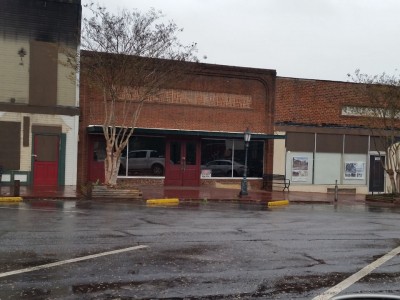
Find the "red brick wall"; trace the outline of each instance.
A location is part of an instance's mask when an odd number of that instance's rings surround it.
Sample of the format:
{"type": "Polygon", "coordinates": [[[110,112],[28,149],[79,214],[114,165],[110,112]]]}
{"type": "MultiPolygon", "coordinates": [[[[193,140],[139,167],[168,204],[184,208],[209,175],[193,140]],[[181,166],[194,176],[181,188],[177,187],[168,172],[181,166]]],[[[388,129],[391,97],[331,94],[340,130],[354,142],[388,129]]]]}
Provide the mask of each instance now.
{"type": "MultiPolygon", "coordinates": [[[[254,75],[247,78],[234,78],[230,73],[222,74],[217,73],[212,75],[204,74],[187,76],[187,80],[177,83],[173,88],[177,90],[188,90],[198,92],[198,98],[207,96],[204,92],[208,93],[229,94],[229,98],[219,100],[219,104],[215,106],[167,103],[167,100],[156,102],[152,101],[145,104],[138,121],[137,127],[150,128],[162,128],[192,130],[217,131],[243,132],[248,126],[252,132],[265,133],[272,133],[272,120],[273,116],[271,107],[274,99],[274,77],[269,74],[262,76],[254,75]],[[251,96],[251,106],[245,109],[240,101],[244,96],[251,96]],[[220,103],[226,100],[230,103],[220,103]]],[[[97,94],[86,85],[83,78],[81,85],[81,104],[83,125],[96,124],[102,124],[104,113],[101,95],[97,94]]]]}
{"type": "Polygon", "coordinates": [[[290,78],[278,78],[276,82],[276,107],[275,122],[279,124],[283,122],[292,123],[297,123],[305,125],[327,125],[350,126],[361,126],[365,123],[359,117],[345,116],[341,116],[341,110],[343,106],[350,106],[366,102],[363,98],[359,89],[359,85],[353,83],[315,80],[310,80],[290,78]]]}

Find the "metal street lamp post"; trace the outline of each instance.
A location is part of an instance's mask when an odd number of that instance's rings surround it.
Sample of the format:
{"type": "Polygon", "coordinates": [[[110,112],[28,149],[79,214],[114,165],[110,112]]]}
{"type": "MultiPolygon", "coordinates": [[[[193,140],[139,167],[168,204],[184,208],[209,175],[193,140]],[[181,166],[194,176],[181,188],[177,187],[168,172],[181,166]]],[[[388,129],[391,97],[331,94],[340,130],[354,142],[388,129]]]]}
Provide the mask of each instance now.
{"type": "Polygon", "coordinates": [[[245,162],[243,178],[241,182],[241,189],[239,195],[240,196],[244,196],[248,195],[247,186],[247,160],[249,143],[251,138],[251,133],[248,127],[244,133],[245,151],[245,162]]]}

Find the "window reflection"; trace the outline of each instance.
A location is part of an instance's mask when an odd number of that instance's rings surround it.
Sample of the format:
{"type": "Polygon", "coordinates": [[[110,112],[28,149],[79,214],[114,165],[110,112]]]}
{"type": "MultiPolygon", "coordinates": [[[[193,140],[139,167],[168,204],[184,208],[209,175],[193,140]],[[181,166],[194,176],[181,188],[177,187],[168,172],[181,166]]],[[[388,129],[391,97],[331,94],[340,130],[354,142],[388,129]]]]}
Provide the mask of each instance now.
{"type": "Polygon", "coordinates": [[[181,154],[181,143],[179,142],[171,142],[170,147],[170,162],[173,164],[180,164],[181,154]]]}
{"type": "MultiPolygon", "coordinates": [[[[164,176],[165,172],[165,138],[159,137],[150,137],[136,136],[131,138],[121,157],[119,176],[164,176]]],[[[211,171],[211,177],[242,177],[244,173],[245,153],[245,145],[243,140],[221,139],[203,139],[201,143],[201,167],[202,169],[211,171]]],[[[247,177],[262,177],[263,171],[263,164],[264,142],[260,141],[251,141],[249,144],[247,177]]],[[[182,150],[186,150],[186,165],[195,165],[197,151],[195,142],[186,142],[186,149],[182,149],[181,142],[175,141],[170,143],[170,163],[177,164],[181,163],[182,150]]],[[[106,154],[104,141],[95,141],[93,155],[95,161],[104,161],[106,154]]]]}
{"type": "Polygon", "coordinates": [[[186,145],[186,164],[189,165],[196,165],[196,143],[194,142],[187,142],[186,145]]]}
{"type": "MultiPolygon", "coordinates": [[[[209,170],[211,171],[211,177],[241,177],[244,175],[245,153],[245,144],[243,140],[204,139],[201,146],[202,150],[201,155],[201,159],[202,169],[209,170]]],[[[263,171],[263,161],[264,143],[260,141],[251,141],[249,144],[248,159],[248,166],[247,177],[262,177],[263,171]]]]}
{"type": "Polygon", "coordinates": [[[121,157],[119,175],[122,176],[164,176],[165,170],[165,139],[158,137],[138,137],[136,136],[131,138],[126,148],[123,152],[121,157]]]}
{"type": "Polygon", "coordinates": [[[93,160],[96,161],[104,161],[106,157],[106,144],[104,140],[100,140],[102,141],[96,141],[94,142],[93,151],[93,160]]]}

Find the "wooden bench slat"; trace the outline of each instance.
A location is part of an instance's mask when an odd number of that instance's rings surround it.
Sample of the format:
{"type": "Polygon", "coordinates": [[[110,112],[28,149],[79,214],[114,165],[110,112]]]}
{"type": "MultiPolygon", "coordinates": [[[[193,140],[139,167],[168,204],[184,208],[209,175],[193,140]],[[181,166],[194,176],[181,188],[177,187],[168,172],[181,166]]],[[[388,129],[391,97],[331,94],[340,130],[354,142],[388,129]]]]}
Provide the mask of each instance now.
{"type": "Polygon", "coordinates": [[[287,189],[287,191],[289,191],[290,183],[290,179],[288,179],[284,176],[286,175],[276,174],[264,174],[263,177],[263,184],[262,188],[266,190],[271,187],[271,191],[274,185],[282,185],[283,187],[283,191],[287,189]]]}

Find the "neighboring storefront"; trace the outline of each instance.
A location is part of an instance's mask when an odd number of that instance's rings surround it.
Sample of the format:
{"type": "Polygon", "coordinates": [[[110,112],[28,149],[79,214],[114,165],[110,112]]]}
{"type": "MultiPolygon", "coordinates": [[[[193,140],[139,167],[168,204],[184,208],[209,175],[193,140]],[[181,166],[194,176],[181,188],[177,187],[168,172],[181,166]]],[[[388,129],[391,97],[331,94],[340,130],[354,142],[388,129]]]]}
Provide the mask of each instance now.
{"type": "MultiPolygon", "coordinates": [[[[146,103],[139,118],[137,127],[122,156],[118,181],[133,185],[139,183],[181,186],[192,186],[213,184],[217,182],[239,182],[244,175],[245,153],[245,145],[242,133],[248,128],[253,133],[248,150],[248,175],[251,186],[260,187],[263,173],[271,173],[273,165],[273,124],[273,114],[275,91],[275,70],[269,70],[202,64],[198,64],[194,71],[175,86],[164,91],[156,98],[146,103]]],[[[102,133],[102,123],[101,98],[83,82],[81,86],[81,108],[83,113],[80,131],[79,179],[80,183],[102,181],[104,177],[105,142],[102,133]]]]}
{"type": "Polygon", "coordinates": [[[67,60],[62,50],[65,48],[74,51],[79,47],[79,39],[81,12],[81,0],[59,0],[37,1],[33,0],[0,0],[0,67],[0,168],[2,174],[0,184],[10,185],[18,180],[21,185],[42,186],[53,186],[77,185],[77,167],[79,108],[76,77],[70,77],[73,70],[59,62],[67,60]]]}
{"type": "Polygon", "coordinates": [[[353,103],[362,101],[354,83],[313,80],[306,80],[291,78],[277,78],[276,106],[275,125],[276,133],[285,136],[286,140],[276,140],[274,147],[274,173],[285,174],[291,181],[290,191],[326,192],[337,184],[339,188],[358,193],[383,192],[387,190],[385,183],[386,177],[382,165],[385,159],[384,150],[379,145],[378,138],[371,135],[371,131],[364,127],[363,120],[356,116],[348,113],[347,107],[353,103]]]}

